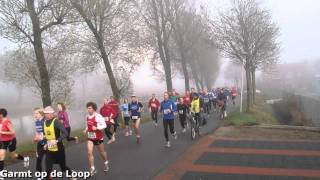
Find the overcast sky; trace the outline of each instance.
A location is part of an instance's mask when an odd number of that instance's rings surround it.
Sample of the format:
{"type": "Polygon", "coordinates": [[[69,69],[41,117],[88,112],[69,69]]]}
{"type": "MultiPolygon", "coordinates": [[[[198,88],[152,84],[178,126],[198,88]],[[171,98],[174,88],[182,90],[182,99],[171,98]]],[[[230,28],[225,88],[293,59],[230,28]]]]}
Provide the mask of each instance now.
{"type": "MultiPolygon", "coordinates": [[[[266,8],[270,10],[272,14],[274,22],[276,22],[280,28],[281,33],[280,40],[282,49],[281,54],[280,60],[287,63],[292,62],[308,60],[312,60],[316,58],[320,58],[319,44],[320,40],[320,0],[260,0],[261,4],[261,7],[266,8]]],[[[208,6],[211,12],[216,12],[229,6],[230,1],[224,0],[203,0],[208,6]]]]}
{"type": "MultiPolygon", "coordinates": [[[[278,24],[281,30],[281,35],[280,40],[282,48],[281,57],[281,62],[288,62],[309,60],[311,59],[320,58],[320,52],[319,48],[320,38],[320,0],[261,0],[262,6],[267,8],[271,10],[273,17],[274,21],[278,24]]],[[[219,9],[227,8],[229,4],[227,0],[202,0],[208,5],[210,12],[215,12],[219,9]]],[[[8,49],[14,47],[14,45],[8,41],[0,38],[0,51],[4,51],[4,48],[8,49]]]]}

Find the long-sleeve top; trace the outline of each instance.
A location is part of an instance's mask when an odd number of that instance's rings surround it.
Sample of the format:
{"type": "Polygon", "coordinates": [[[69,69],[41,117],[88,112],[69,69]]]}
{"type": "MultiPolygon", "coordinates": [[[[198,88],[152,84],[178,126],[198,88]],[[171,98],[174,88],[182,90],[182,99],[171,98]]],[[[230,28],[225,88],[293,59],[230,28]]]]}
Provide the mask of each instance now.
{"type": "Polygon", "coordinates": [[[186,117],[187,113],[188,106],[187,105],[182,103],[183,104],[178,103],[180,104],[177,104],[177,110],[180,117],[186,117]]]}
{"type": "Polygon", "coordinates": [[[159,111],[160,103],[157,98],[153,99],[152,98],[149,100],[148,107],[152,109],[150,110],[153,112],[155,112],[159,111]]]}
{"type": "Polygon", "coordinates": [[[176,106],[174,102],[171,100],[170,99],[162,101],[160,106],[160,110],[163,114],[163,119],[166,120],[174,120],[174,113],[176,110],[176,106]]]}
{"type": "Polygon", "coordinates": [[[58,119],[62,121],[63,121],[63,126],[66,128],[70,127],[69,119],[68,114],[66,111],[59,111],[58,114],[58,119]]]}
{"type": "MultiPolygon", "coordinates": [[[[44,121],[46,120],[42,119],[38,119],[40,120],[36,120],[35,123],[36,133],[43,137],[44,133],[44,129],[43,125],[44,127],[44,121]]],[[[39,141],[38,144],[43,145],[46,143],[44,139],[43,139],[39,141]]]]}
{"type": "Polygon", "coordinates": [[[100,114],[105,118],[105,122],[108,124],[114,124],[114,119],[118,116],[117,112],[113,106],[109,104],[105,104],[100,110],[100,114]]]}

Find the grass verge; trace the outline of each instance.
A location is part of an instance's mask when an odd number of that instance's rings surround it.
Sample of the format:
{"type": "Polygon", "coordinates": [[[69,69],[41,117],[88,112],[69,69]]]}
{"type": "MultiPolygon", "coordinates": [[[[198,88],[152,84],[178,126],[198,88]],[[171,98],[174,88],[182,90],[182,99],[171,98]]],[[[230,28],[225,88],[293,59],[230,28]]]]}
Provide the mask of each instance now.
{"type": "Polygon", "coordinates": [[[256,97],[256,101],[252,108],[250,112],[242,112],[244,113],[235,112],[231,113],[225,120],[224,122],[224,126],[249,126],[263,124],[278,124],[278,121],[274,115],[274,113],[271,105],[267,104],[266,101],[265,97],[262,95],[260,95],[256,97]]]}
{"type": "Polygon", "coordinates": [[[315,132],[302,130],[280,129],[270,129],[255,127],[249,127],[233,126],[229,126],[227,127],[221,127],[216,131],[214,133],[215,136],[220,137],[240,138],[259,139],[281,140],[314,140],[318,141],[320,138],[320,134],[319,132],[315,132]]]}

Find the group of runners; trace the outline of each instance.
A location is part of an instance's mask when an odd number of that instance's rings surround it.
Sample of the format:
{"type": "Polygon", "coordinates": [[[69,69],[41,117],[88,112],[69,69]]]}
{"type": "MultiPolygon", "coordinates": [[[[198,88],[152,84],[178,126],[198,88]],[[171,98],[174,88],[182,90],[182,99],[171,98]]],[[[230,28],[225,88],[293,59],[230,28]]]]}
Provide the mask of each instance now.
{"type": "MultiPolygon", "coordinates": [[[[104,163],[104,172],[109,171],[109,163],[104,144],[104,134],[107,138],[107,144],[113,144],[116,140],[116,132],[120,125],[121,116],[124,122],[125,132],[125,136],[131,136],[134,130],[137,145],[141,143],[140,127],[141,117],[144,110],[143,102],[138,101],[137,95],[132,95],[130,100],[125,97],[120,104],[113,96],[105,98],[103,104],[99,110],[96,103],[90,101],[86,105],[87,110],[86,123],[86,127],[83,133],[87,139],[87,146],[89,166],[90,172],[92,176],[97,173],[95,166],[93,150],[96,147],[104,163]]],[[[220,108],[226,115],[226,110],[228,99],[234,100],[237,95],[236,88],[229,89],[225,88],[221,88],[213,89],[209,91],[205,89],[197,92],[193,87],[190,92],[186,91],[184,95],[180,96],[174,89],[173,92],[164,92],[161,103],[154,93],[147,104],[151,117],[156,128],[159,122],[159,115],[161,115],[164,129],[165,147],[169,148],[171,145],[169,138],[169,131],[175,140],[178,136],[174,126],[174,120],[178,118],[182,129],[182,133],[185,133],[188,126],[187,116],[192,116],[204,126],[207,119],[203,118],[202,114],[209,114],[212,110],[216,111],[220,108]]],[[[78,137],[70,137],[71,129],[68,114],[64,103],[58,103],[57,108],[57,112],[50,106],[43,108],[35,108],[34,112],[35,126],[36,132],[33,140],[36,144],[36,171],[43,172],[42,163],[45,156],[45,171],[48,175],[52,172],[53,164],[59,164],[62,172],[71,171],[66,162],[65,147],[64,149],[63,140],[78,142],[78,137]]],[[[25,167],[29,167],[29,157],[24,157],[16,153],[16,145],[17,143],[13,126],[8,117],[8,113],[6,109],[0,109],[0,170],[4,170],[4,160],[8,149],[12,157],[24,161],[25,167]]]]}

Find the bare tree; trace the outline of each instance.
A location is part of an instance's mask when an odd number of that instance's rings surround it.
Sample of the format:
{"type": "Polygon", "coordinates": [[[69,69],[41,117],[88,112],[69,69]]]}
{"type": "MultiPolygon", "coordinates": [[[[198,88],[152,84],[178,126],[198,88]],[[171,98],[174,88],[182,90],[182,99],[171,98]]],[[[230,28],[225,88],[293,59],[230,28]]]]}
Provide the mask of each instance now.
{"type": "Polygon", "coordinates": [[[178,60],[181,65],[184,77],[185,83],[185,90],[190,90],[190,81],[188,67],[188,53],[190,50],[198,40],[203,30],[201,27],[202,20],[201,16],[197,14],[196,10],[191,2],[184,0],[174,0],[172,4],[173,6],[173,10],[170,14],[170,22],[173,29],[173,36],[175,47],[176,45],[178,60]]]}
{"type": "Polygon", "coordinates": [[[252,86],[254,79],[252,79],[252,71],[256,69],[257,65],[272,61],[277,58],[278,43],[276,41],[279,34],[279,30],[275,23],[272,22],[271,16],[268,10],[262,9],[260,8],[258,3],[254,0],[233,0],[232,4],[232,8],[225,12],[221,13],[217,21],[212,22],[214,35],[213,39],[224,56],[238,63],[243,63],[246,71],[247,89],[247,111],[249,111],[253,102],[252,99],[252,86]],[[270,48],[272,46],[275,48],[270,48]]]}
{"type": "Polygon", "coordinates": [[[62,0],[52,1],[54,0],[0,0],[0,34],[4,37],[12,41],[20,44],[29,45],[31,44],[34,50],[35,56],[36,67],[40,74],[39,84],[41,89],[41,95],[43,106],[51,105],[50,80],[49,73],[47,67],[43,45],[45,34],[53,29],[58,25],[64,24],[66,23],[65,18],[70,9],[68,5],[62,0]]]}
{"type": "MultiPolygon", "coordinates": [[[[109,82],[114,96],[118,99],[120,98],[120,91],[114,72],[112,65],[112,59],[110,59],[113,52],[115,56],[115,51],[124,47],[121,46],[123,41],[130,38],[134,38],[133,34],[139,33],[133,28],[136,27],[132,24],[136,21],[138,13],[136,13],[136,5],[134,0],[70,0],[71,3],[83,20],[87,26],[94,38],[94,44],[91,40],[91,46],[94,46],[88,51],[95,51],[94,54],[98,53],[94,49],[98,50],[99,54],[103,61],[104,66],[109,78],[109,82]]],[[[129,43],[128,45],[133,45],[129,43]]]]}
{"type": "MultiPolygon", "coordinates": [[[[80,63],[74,59],[72,55],[73,54],[72,50],[68,48],[70,44],[64,44],[64,42],[60,42],[54,46],[50,47],[50,49],[45,49],[45,57],[47,60],[47,64],[48,74],[50,81],[50,90],[51,88],[50,95],[51,99],[54,104],[60,101],[71,103],[71,93],[74,82],[72,78],[73,73],[80,69],[78,65],[80,63]]],[[[35,60],[36,58],[34,52],[30,49],[23,48],[7,53],[7,56],[4,67],[5,67],[5,80],[8,81],[13,82],[21,87],[25,87],[29,88],[37,95],[41,94],[41,76],[39,71],[35,60]]]]}
{"type": "MultiPolygon", "coordinates": [[[[172,71],[171,67],[172,61],[170,49],[170,42],[172,34],[172,27],[169,20],[170,14],[172,11],[172,0],[143,0],[142,10],[143,14],[144,21],[148,28],[147,35],[148,38],[147,43],[151,46],[154,51],[158,53],[160,59],[165,73],[165,78],[167,87],[167,91],[171,92],[173,88],[172,79],[172,71]]],[[[156,57],[158,56],[153,56],[156,57]]]]}

